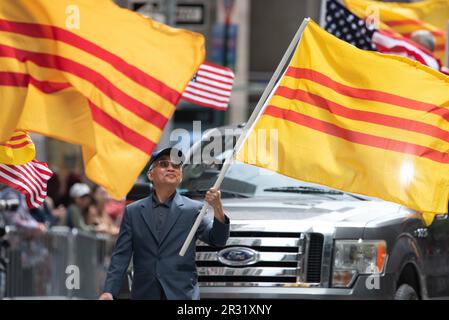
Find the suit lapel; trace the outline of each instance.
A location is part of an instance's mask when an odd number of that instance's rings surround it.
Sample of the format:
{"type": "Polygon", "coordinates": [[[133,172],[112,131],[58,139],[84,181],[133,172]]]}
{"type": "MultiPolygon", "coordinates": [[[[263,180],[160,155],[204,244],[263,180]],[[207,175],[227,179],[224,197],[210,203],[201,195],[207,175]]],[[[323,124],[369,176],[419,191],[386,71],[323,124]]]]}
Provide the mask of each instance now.
{"type": "Polygon", "coordinates": [[[141,208],[140,213],[145,223],[149,229],[151,233],[157,242],[159,242],[155,225],[153,210],[152,205],[152,198],[151,194],[143,203],[141,208]]]}
{"type": "Polygon", "coordinates": [[[184,204],[181,196],[177,193],[173,199],[169,213],[168,217],[167,217],[162,235],[159,243],[162,244],[164,240],[180,216],[181,214],[181,208],[184,204]]]}

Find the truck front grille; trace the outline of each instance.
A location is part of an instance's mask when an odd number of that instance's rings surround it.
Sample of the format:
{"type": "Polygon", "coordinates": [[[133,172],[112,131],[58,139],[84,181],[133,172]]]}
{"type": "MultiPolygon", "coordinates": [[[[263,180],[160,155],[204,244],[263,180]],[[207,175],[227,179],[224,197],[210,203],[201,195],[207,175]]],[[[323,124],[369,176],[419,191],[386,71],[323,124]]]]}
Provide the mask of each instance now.
{"type": "Polygon", "coordinates": [[[279,285],[298,283],[319,283],[321,272],[321,260],[323,244],[323,235],[314,233],[306,234],[299,233],[231,231],[230,237],[225,248],[219,248],[211,247],[200,241],[197,242],[197,252],[196,257],[200,286],[217,286],[221,285],[234,286],[279,285]],[[231,253],[238,254],[241,248],[249,248],[252,254],[257,254],[257,260],[239,265],[231,265],[229,260],[223,260],[223,249],[234,248],[231,253]]]}
{"type": "Polygon", "coordinates": [[[322,234],[314,233],[310,233],[310,239],[308,248],[307,269],[307,282],[315,283],[319,283],[321,279],[321,268],[322,258],[323,244],[324,238],[322,234]]]}

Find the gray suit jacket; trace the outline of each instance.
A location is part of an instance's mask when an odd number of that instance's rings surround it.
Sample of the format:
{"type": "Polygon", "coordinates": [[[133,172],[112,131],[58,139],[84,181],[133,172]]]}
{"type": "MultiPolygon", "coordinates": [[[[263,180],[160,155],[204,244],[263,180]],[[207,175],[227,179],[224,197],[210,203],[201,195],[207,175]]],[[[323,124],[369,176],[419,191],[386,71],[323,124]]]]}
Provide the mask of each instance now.
{"type": "MultiPolygon", "coordinates": [[[[124,276],[129,264],[131,257],[133,257],[134,278],[131,293],[132,299],[159,299],[156,281],[159,281],[168,299],[199,299],[199,288],[197,282],[198,278],[195,261],[195,241],[192,241],[188,249],[183,257],[179,256],[179,252],[203,204],[201,202],[192,200],[177,193],[173,199],[169,215],[166,219],[161,239],[158,239],[155,227],[155,218],[152,214],[151,196],[138,201],[127,206],[123,217],[119,235],[112,255],[111,262],[105,282],[104,291],[112,294],[114,298],[118,298],[124,276]]],[[[205,216],[197,232],[195,237],[213,246],[224,246],[229,236],[229,220],[224,224],[215,219],[211,221],[209,217],[205,216]]]]}

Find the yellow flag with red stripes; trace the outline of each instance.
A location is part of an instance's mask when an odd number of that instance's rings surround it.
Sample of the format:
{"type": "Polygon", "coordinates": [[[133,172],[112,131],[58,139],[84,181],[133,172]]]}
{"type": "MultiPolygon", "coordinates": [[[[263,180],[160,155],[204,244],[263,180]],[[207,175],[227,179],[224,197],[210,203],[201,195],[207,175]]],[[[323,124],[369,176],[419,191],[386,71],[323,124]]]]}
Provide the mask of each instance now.
{"type": "Polygon", "coordinates": [[[204,59],[204,36],[185,30],[172,28],[115,5],[111,0],[32,0],[2,1],[0,9],[0,93],[2,114],[0,118],[0,143],[8,140],[14,129],[21,128],[82,146],[86,174],[93,181],[105,187],[112,196],[119,199],[126,194],[145,165],[158,142],[165,125],[172,115],[183,91],[204,59]]]}
{"type": "Polygon", "coordinates": [[[402,57],[361,50],[340,40],[321,29],[313,22],[309,22],[288,67],[245,144],[236,156],[238,160],[266,168],[297,179],[329,186],[341,190],[380,198],[401,204],[416,210],[437,213],[447,213],[449,191],[449,77],[409,59],[402,57]],[[258,139],[259,134],[277,129],[277,144],[266,143],[267,139],[258,139]]]}
{"type": "Polygon", "coordinates": [[[15,130],[13,134],[9,140],[4,143],[0,143],[0,164],[21,165],[26,163],[34,159],[36,151],[34,144],[31,139],[27,132],[19,130],[15,130]]]}
{"type": "Polygon", "coordinates": [[[431,32],[435,39],[435,49],[434,54],[439,57],[442,61],[445,61],[445,45],[447,24],[449,20],[449,0],[428,0],[411,3],[387,2],[383,2],[367,0],[344,0],[346,7],[355,14],[361,18],[365,18],[369,17],[370,21],[375,22],[376,19],[380,19],[380,29],[392,30],[408,38],[409,38],[414,31],[421,30],[426,30],[431,32]]]}

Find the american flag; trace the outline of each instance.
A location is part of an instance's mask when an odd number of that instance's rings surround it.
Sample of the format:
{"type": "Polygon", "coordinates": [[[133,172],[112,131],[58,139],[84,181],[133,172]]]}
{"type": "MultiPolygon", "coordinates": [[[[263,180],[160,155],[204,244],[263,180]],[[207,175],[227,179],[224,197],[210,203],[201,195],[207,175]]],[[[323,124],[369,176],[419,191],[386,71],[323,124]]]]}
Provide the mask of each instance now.
{"type": "Polygon", "coordinates": [[[403,56],[413,59],[436,70],[440,70],[441,66],[440,60],[433,55],[430,51],[416,43],[402,36],[383,30],[379,30],[372,26],[368,28],[365,21],[361,19],[349,11],[346,7],[334,0],[328,0],[326,4],[326,22],[325,27],[326,31],[347,42],[361,49],[368,50],[373,50],[381,52],[403,56]]]}
{"type": "Polygon", "coordinates": [[[234,81],[234,74],[231,69],[221,66],[213,64],[205,61],[200,67],[182,94],[182,99],[195,104],[221,110],[227,110],[232,90],[232,86],[234,81]]]}
{"type": "Polygon", "coordinates": [[[40,162],[36,160],[33,160],[23,165],[12,165],[0,164],[0,182],[5,184],[12,188],[17,190],[25,195],[28,208],[35,208],[40,207],[43,203],[47,194],[47,182],[51,177],[53,173],[44,162],[40,162]]]}

